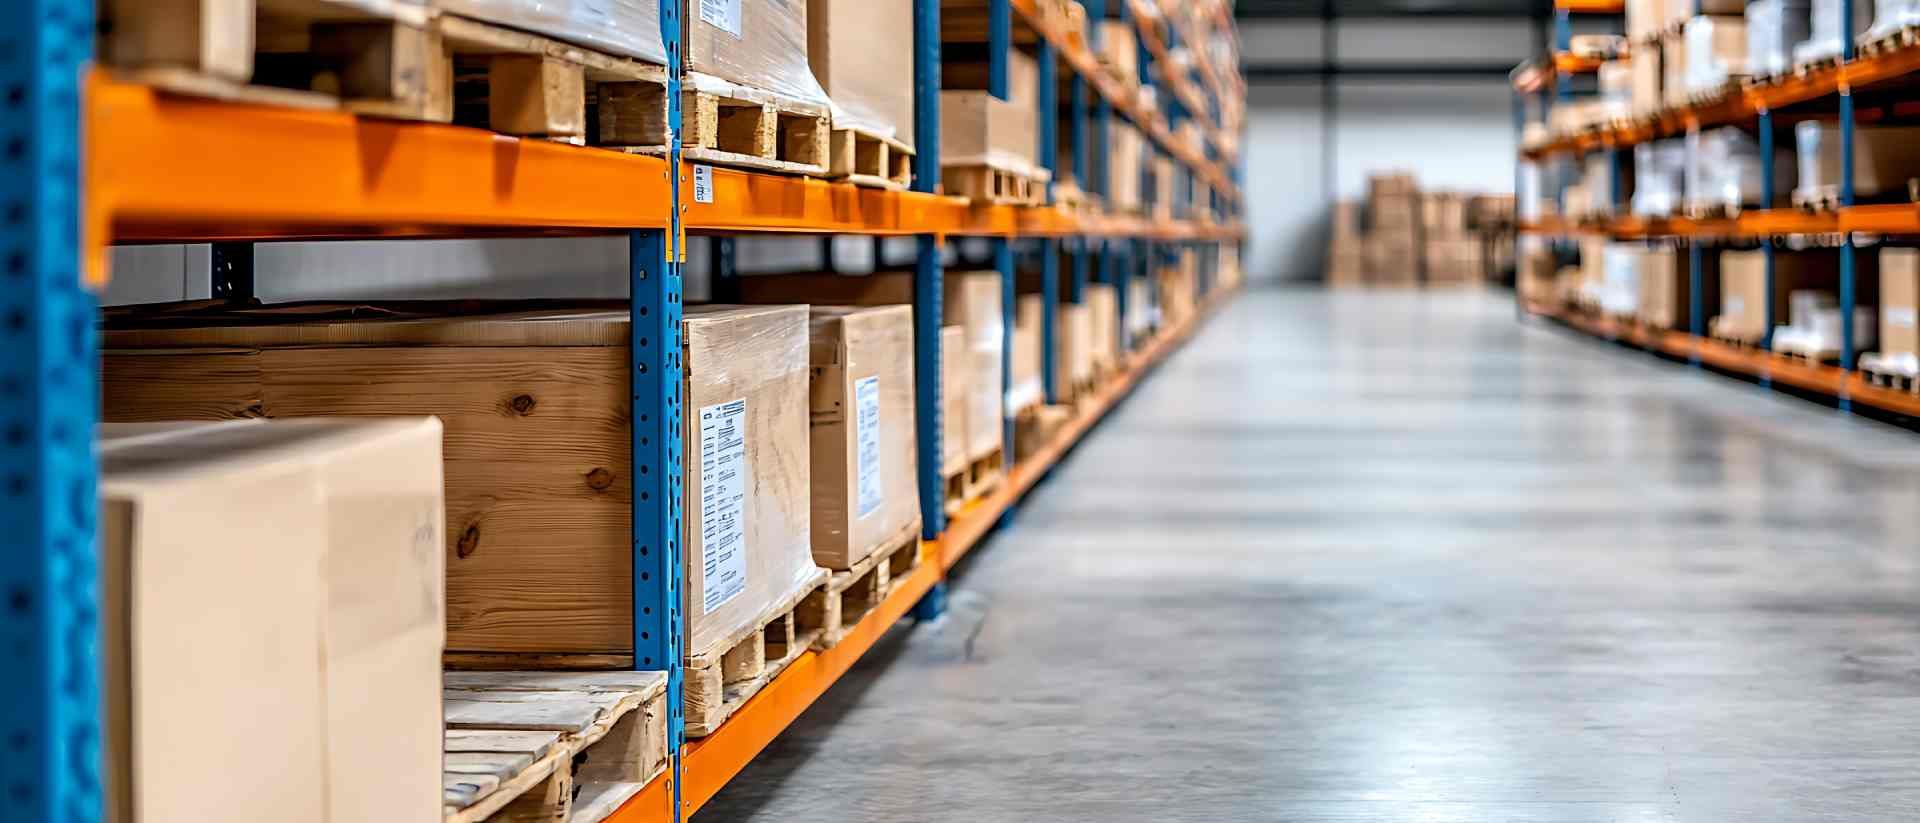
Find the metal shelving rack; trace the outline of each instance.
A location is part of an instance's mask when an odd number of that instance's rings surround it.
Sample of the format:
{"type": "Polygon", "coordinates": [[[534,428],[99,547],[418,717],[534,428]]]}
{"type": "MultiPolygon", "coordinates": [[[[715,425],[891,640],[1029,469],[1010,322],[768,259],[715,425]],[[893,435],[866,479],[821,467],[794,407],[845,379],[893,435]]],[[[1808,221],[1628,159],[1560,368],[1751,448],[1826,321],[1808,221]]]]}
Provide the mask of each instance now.
{"type": "MultiPolygon", "coordinates": [[[[209,242],[242,255],[253,240],[625,234],[630,238],[634,409],[633,455],[654,487],[634,496],[635,665],[668,671],[674,768],[621,808],[615,820],[681,820],[713,796],[905,614],[938,615],[948,569],[985,537],[1067,450],[1193,329],[1195,321],[1126,344],[1124,369],[1086,401],[1059,437],[1016,462],[1002,488],[948,520],[937,459],[920,459],[926,562],[831,651],[805,653],[711,737],[686,743],[680,713],[680,464],[679,323],[686,236],[713,235],[717,290],[732,276],[730,238],[744,233],[805,233],[916,237],[916,364],[920,454],[938,456],[942,248],[949,238],[991,237],[1012,327],[1013,242],[1036,238],[1045,252],[1046,301],[1079,300],[1089,278],[1119,285],[1123,330],[1129,279],[1150,274],[1149,260],[1185,245],[1239,243],[1237,135],[1222,133],[1220,100],[1245,92],[1237,73],[1224,76],[1207,60],[1179,69],[1168,56],[1173,45],[1203,41],[1176,17],[1151,13],[1153,0],[1110,0],[1140,32],[1143,74],[1173,93],[1168,118],[1145,110],[1101,69],[1091,47],[1098,32],[1063,31],[1034,0],[989,0],[991,91],[1004,97],[1015,26],[1031,31],[1042,66],[1040,158],[1057,173],[1055,63],[1071,72],[1074,94],[1066,119],[1076,138],[1075,179],[1104,194],[1107,125],[1114,116],[1130,120],[1191,179],[1211,183],[1218,221],[1158,220],[1039,207],[976,206],[939,193],[940,0],[915,0],[916,176],[911,192],[876,191],[823,181],[713,168],[711,202],[692,196],[692,168],[679,158],[680,94],[674,71],[666,94],[675,141],[664,159],[504,137],[479,129],[171,97],[90,69],[94,0],[21,0],[0,7],[0,96],[10,115],[0,142],[0,267],[10,286],[0,292],[0,333],[7,343],[0,380],[11,401],[0,416],[0,523],[5,521],[4,639],[17,665],[1,685],[6,796],[22,819],[93,821],[102,809],[95,546],[96,297],[112,242],[209,242]],[[1174,140],[1174,127],[1191,116],[1205,125],[1202,151],[1174,140]],[[1054,251],[1061,243],[1073,257],[1063,296],[1054,251]]],[[[678,64],[678,0],[661,0],[659,17],[671,64],[678,64]]],[[[1203,307],[1227,296],[1202,275],[1203,307]]],[[[1053,311],[1043,312],[1045,345],[1051,350],[1053,311]]],[[[1090,20],[1105,17],[1104,0],[1091,0],[1090,20]]],[[[221,288],[248,288],[243,276],[221,288]]],[[[1231,26],[1224,13],[1206,25],[1231,26]]]]}
{"type": "MultiPolygon", "coordinates": [[[[1765,261],[1766,291],[1773,292],[1777,240],[1790,235],[1838,235],[1840,304],[1853,305],[1856,288],[1857,235],[1920,236],[1920,203],[1856,205],[1853,184],[1856,95],[1871,94],[1886,108],[1920,77],[1920,48],[1891,48],[1864,55],[1851,26],[1842,26],[1842,56],[1836,65],[1796,73],[1777,81],[1745,87],[1719,101],[1664,111],[1655,119],[1558,139],[1521,150],[1522,161],[1621,151],[1641,143],[1732,124],[1753,129],[1763,158],[1772,156],[1780,130],[1801,119],[1835,117],[1840,133],[1839,209],[1828,213],[1769,207],[1718,219],[1620,217],[1599,226],[1578,226],[1557,218],[1522,224],[1521,233],[1554,239],[1593,234],[1621,240],[1675,238],[1689,245],[1690,304],[1686,331],[1651,332],[1542,305],[1523,308],[1589,333],[1670,357],[1831,398],[1844,410],[1856,404],[1901,415],[1920,416],[1920,396],[1871,383],[1850,365],[1855,362],[1853,312],[1842,312],[1841,367],[1812,364],[1772,353],[1771,330],[1777,324],[1770,301],[1765,308],[1767,333],[1757,350],[1731,346],[1706,336],[1708,308],[1701,304],[1703,269],[1702,248],[1705,241],[1756,241],[1765,261]]],[[[1577,0],[1556,0],[1556,17],[1563,22],[1570,11],[1620,11],[1577,0]]],[[[1761,198],[1770,205],[1778,194],[1772,163],[1762,163],[1761,198]]],[[[1621,163],[1611,164],[1614,213],[1621,214],[1621,163]]],[[[1840,19],[1852,21],[1854,0],[1841,0],[1840,19]]],[[[1539,89],[1516,89],[1516,107],[1523,105],[1525,94],[1539,89]]],[[[1559,48],[1565,50],[1567,26],[1561,22],[1559,48]]]]}

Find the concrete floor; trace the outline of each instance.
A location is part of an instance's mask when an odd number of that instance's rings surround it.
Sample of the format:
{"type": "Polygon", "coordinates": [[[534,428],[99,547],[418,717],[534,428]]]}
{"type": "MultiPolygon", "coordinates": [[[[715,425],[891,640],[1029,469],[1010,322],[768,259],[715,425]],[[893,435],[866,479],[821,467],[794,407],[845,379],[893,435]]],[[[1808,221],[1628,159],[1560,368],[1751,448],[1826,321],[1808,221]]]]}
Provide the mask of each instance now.
{"type": "Polygon", "coordinates": [[[1920,820],[1920,448],[1920,437],[1516,319],[1504,294],[1431,295],[1301,292],[1248,293],[1160,371],[1038,491],[1012,527],[969,559],[942,621],[899,629],[703,811],[698,821],[1864,821],[1920,820]]]}

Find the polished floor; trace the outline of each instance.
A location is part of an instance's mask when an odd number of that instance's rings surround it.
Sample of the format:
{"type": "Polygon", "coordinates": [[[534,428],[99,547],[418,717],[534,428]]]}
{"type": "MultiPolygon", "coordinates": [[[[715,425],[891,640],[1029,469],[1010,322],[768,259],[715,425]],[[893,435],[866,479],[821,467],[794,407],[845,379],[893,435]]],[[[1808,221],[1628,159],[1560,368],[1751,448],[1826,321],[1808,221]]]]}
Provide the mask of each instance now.
{"type": "Polygon", "coordinates": [[[1282,291],[1245,294],[1148,382],[1030,500],[1017,521],[964,565],[945,619],[896,631],[697,817],[695,821],[1714,821],[1920,821],[1920,436],[1517,319],[1500,293],[1435,295],[1282,291]]]}

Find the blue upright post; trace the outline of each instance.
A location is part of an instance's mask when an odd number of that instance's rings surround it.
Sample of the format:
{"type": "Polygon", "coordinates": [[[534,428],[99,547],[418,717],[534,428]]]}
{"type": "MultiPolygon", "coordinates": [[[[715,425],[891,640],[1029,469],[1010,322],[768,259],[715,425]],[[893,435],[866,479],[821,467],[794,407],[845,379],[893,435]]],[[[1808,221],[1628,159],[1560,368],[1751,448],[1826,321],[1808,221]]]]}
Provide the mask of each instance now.
{"type": "MultiPolygon", "coordinates": [[[[1853,370],[1854,358],[1856,287],[1856,251],[1853,234],[1843,232],[1840,250],[1840,291],[1839,300],[1842,320],[1841,367],[1846,370],[1853,370]]],[[[1839,101],[1839,121],[1841,138],[1840,205],[1846,207],[1853,205],[1856,195],[1854,183],[1855,165],[1855,142],[1854,101],[1848,89],[1841,89],[1839,101]]],[[[1848,24],[1843,33],[1850,58],[1852,53],[1851,17],[1842,17],[1848,24]]],[[[1850,410],[1850,400],[1842,394],[1839,405],[1842,410],[1850,410]]],[[[1843,3],[1843,7],[1850,9],[1850,3],[1843,3]]]]}
{"type": "Polygon", "coordinates": [[[1075,182],[1086,192],[1095,192],[1089,173],[1089,146],[1087,116],[1086,81],[1076,74],[1070,79],[1069,96],[1069,136],[1073,146],[1072,171],[1075,182]]]}
{"type": "Polygon", "coordinates": [[[1041,266],[1042,280],[1041,353],[1042,379],[1045,396],[1049,404],[1057,404],[1059,400],[1058,385],[1055,364],[1056,317],[1059,301],[1059,257],[1061,242],[1054,238],[1044,238],[1039,242],[1042,256],[1041,266]]]}
{"type": "Polygon", "coordinates": [[[0,768],[8,819],[89,823],[102,818],[103,802],[98,646],[100,609],[96,535],[97,470],[92,445],[97,414],[96,301],[82,284],[80,88],[83,65],[92,57],[93,0],[15,0],[0,5],[0,28],[9,43],[0,53],[9,116],[0,125],[9,149],[0,158],[0,196],[8,205],[0,231],[0,316],[0,380],[8,400],[0,412],[0,581],[7,605],[0,613],[0,645],[8,656],[7,673],[0,678],[0,768]]]}
{"type": "MultiPolygon", "coordinates": [[[[1759,154],[1761,161],[1761,208],[1771,208],[1775,202],[1777,181],[1775,175],[1775,134],[1770,111],[1763,109],[1757,115],[1759,154]]],[[[1771,238],[1763,238],[1760,246],[1763,262],[1763,332],[1760,345],[1765,350],[1771,350],[1773,330],[1776,322],[1774,297],[1776,286],[1776,246],[1771,238]]],[[[1761,385],[1770,385],[1770,376],[1762,375],[1761,385]]]]}
{"type": "MultiPolygon", "coordinates": [[[[1705,335],[1704,297],[1703,293],[1705,274],[1703,264],[1704,249],[1700,238],[1695,237],[1688,240],[1689,256],[1689,285],[1688,328],[1690,333],[1698,338],[1705,335]]],[[[1697,348],[1693,348],[1689,358],[1691,363],[1697,366],[1700,362],[1697,348]]]]}
{"type": "MultiPolygon", "coordinates": [[[[918,235],[914,283],[915,394],[920,498],[923,521],[923,538],[936,539],[945,529],[945,488],[942,473],[942,363],[939,338],[943,320],[943,274],[941,238],[934,235],[918,235]]],[[[915,132],[918,140],[913,191],[935,193],[940,181],[940,0],[914,0],[914,34],[915,132]]],[[[917,619],[936,619],[944,610],[946,584],[942,580],[914,608],[917,619]]]]}
{"type": "Polygon", "coordinates": [[[1037,142],[1036,150],[1042,166],[1050,172],[1047,203],[1054,203],[1054,187],[1059,177],[1057,130],[1058,120],[1057,87],[1057,65],[1054,50],[1050,43],[1042,41],[1036,51],[1037,77],[1037,142]]]}
{"type": "Polygon", "coordinates": [[[1009,67],[1011,47],[1011,12],[1009,0],[989,0],[988,50],[989,60],[989,93],[999,100],[1009,100],[1009,67]]]}

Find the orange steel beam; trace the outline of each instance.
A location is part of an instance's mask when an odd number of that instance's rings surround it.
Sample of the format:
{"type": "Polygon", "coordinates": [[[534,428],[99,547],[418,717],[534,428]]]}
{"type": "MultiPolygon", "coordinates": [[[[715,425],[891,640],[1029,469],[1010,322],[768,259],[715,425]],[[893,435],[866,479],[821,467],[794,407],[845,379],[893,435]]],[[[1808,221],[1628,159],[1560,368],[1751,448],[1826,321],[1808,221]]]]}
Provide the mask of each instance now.
{"type": "Polygon", "coordinates": [[[1625,0],[1554,0],[1554,9],[1578,13],[1625,13],[1625,0]]]}
{"type": "MultiPolygon", "coordinates": [[[[347,113],[237,104],[169,96],[140,85],[116,82],[97,72],[88,79],[86,114],[87,225],[94,249],[109,240],[188,239],[296,232],[349,235],[392,233],[403,226],[427,232],[456,228],[617,229],[666,226],[671,206],[667,164],[660,159],[506,136],[464,127],[362,118],[347,113]]],[[[97,274],[104,276],[104,250],[94,254],[97,274]]]]}
{"type": "Polygon", "coordinates": [[[689,231],[752,231],[875,234],[955,234],[968,224],[969,202],[964,198],[913,192],[868,189],[811,178],[759,173],[709,166],[712,188],[709,202],[696,202],[694,188],[695,164],[688,163],[681,177],[681,201],[685,209],[684,224],[689,231]]]}
{"type": "MultiPolygon", "coordinates": [[[[974,503],[950,521],[947,532],[936,541],[922,543],[921,564],[834,648],[804,653],[740,709],[712,735],[682,747],[681,815],[688,816],[699,810],[857,662],[964,554],[976,546],[1000,518],[1103,416],[1155,366],[1192,335],[1199,325],[1232,294],[1224,291],[1214,295],[1192,318],[1158,336],[1141,351],[1129,356],[1127,371],[1107,384],[1094,400],[1040,452],[1019,461],[1000,490],[974,503]]],[[[608,819],[614,823],[657,823],[671,818],[673,790],[670,771],[653,781],[608,819]]]]}

